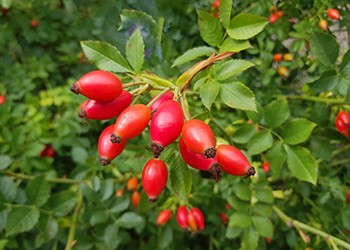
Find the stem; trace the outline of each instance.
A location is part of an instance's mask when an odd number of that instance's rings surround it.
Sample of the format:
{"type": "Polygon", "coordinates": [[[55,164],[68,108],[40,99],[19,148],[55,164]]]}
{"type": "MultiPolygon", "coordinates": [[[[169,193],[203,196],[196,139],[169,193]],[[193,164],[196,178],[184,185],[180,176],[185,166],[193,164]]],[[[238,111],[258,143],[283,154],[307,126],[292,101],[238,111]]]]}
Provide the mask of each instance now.
{"type": "Polygon", "coordinates": [[[74,211],[72,218],[72,223],[70,227],[70,228],[66,245],[65,250],[71,250],[73,247],[75,243],[74,241],[75,235],[75,230],[77,222],[78,215],[81,207],[82,205],[83,198],[81,193],[79,191],[78,196],[78,200],[76,205],[74,211]]]}
{"type": "Polygon", "coordinates": [[[310,96],[291,95],[290,95],[285,95],[287,96],[282,96],[289,99],[298,99],[307,101],[322,102],[333,105],[340,105],[345,104],[344,101],[344,99],[333,99],[320,97],[310,96]]]}
{"type": "Polygon", "coordinates": [[[149,107],[150,107],[164,94],[171,89],[168,87],[166,88],[156,95],[147,105],[149,107]]]}
{"type": "Polygon", "coordinates": [[[350,159],[343,159],[341,160],[335,161],[329,164],[331,165],[328,166],[332,166],[331,167],[343,164],[349,163],[350,161],[350,159]]]}
{"type": "Polygon", "coordinates": [[[350,250],[350,244],[336,237],[326,233],[323,231],[317,229],[301,222],[297,220],[295,220],[288,216],[281,210],[277,207],[273,205],[273,209],[281,220],[285,222],[288,226],[292,226],[298,229],[298,228],[322,237],[327,241],[329,242],[333,242],[338,245],[343,247],[346,249],[350,250]]]}
{"type": "MultiPolygon", "coordinates": [[[[80,180],[65,178],[51,178],[47,179],[47,181],[52,183],[67,184],[81,184],[87,182],[84,180],[80,180]]],[[[31,180],[35,178],[35,176],[18,173],[14,173],[2,170],[0,170],[0,174],[9,176],[13,177],[17,179],[27,180],[31,180]]]]}
{"type": "Polygon", "coordinates": [[[343,152],[347,151],[350,147],[350,143],[346,145],[339,149],[334,151],[332,155],[333,157],[343,152]]]}
{"type": "Polygon", "coordinates": [[[147,83],[141,82],[131,82],[129,83],[123,84],[123,88],[128,88],[129,87],[141,85],[145,85],[147,83]]]}
{"type": "Polygon", "coordinates": [[[227,133],[225,129],[218,120],[214,118],[210,112],[209,111],[209,115],[211,120],[220,131],[222,131],[222,133],[224,133],[230,145],[233,145],[233,142],[231,138],[227,133]]]}
{"type": "Polygon", "coordinates": [[[188,105],[186,103],[184,96],[180,96],[180,102],[184,115],[185,121],[187,121],[191,119],[191,116],[188,109],[188,105]]]}
{"type": "Polygon", "coordinates": [[[279,139],[281,141],[283,141],[283,138],[281,136],[271,129],[266,127],[259,124],[258,123],[258,127],[265,130],[269,130],[271,133],[273,135],[279,139]]]}

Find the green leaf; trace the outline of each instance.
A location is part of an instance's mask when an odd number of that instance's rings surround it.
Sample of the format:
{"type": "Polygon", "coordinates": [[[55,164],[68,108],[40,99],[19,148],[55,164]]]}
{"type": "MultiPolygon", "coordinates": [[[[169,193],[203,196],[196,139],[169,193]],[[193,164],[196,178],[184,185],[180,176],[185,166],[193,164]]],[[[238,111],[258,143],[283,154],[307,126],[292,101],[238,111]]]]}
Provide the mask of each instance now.
{"type": "Polygon", "coordinates": [[[104,201],[111,197],[114,192],[114,180],[110,178],[106,179],[102,182],[100,191],[102,198],[101,196],[101,201],[104,201]]]}
{"type": "Polygon", "coordinates": [[[283,143],[279,141],[275,143],[271,149],[267,152],[266,157],[270,165],[271,170],[273,173],[274,174],[279,175],[280,173],[280,171],[287,158],[286,153],[283,147],[283,143]]]}
{"type": "Polygon", "coordinates": [[[231,207],[238,211],[249,211],[250,207],[250,202],[248,202],[244,201],[233,195],[229,197],[228,198],[227,200],[231,207]]]}
{"type": "Polygon", "coordinates": [[[245,50],[251,47],[251,46],[248,40],[235,40],[229,37],[227,37],[221,45],[220,48],[220,52],[226,52],[224,51],[235,52],[239,52],[243,50],[245,50]]]}
{"type": "Polygon", "coordinates": [[[229,107],[244,110],[249,110],[256,111],[255,98],[254,94],[252,92],[248,87],[243,84],[239,82],[233,82],[229,83],[221,84],[221,90],[220,92],[222,101],[229,107]]]}
{"type": "Polygon", "coordinates": [[[348,208],[344,210],[341,214],[342,223],[345,228],[349,230],[350,230],[350,209],[348,206],[348,208]]]}
{"type": "Polygon", "coordinates": [[[12,158],[6,155],[0,155],[0,170],[4,170],[10,166],[12,164],[13,160],[12,158]]]}
{"type": "Polygon", "coordinates": [[[221,0],[219,6],[219,18],[224,27],[226,28],[229,26],[231,15],[232,8],[232,4],[233,0],[221,0]]]}
{"type": "Polygon", "coordinates": [[[309,182],[313,184],[316,184],[317,178],[317,171],[318,167],[317,164],[315,160],[312,156],[310,152],[310,151],[305,148],[298,146],[292,147],[284,144],[284,148],[287,153],[287,165],[293,175],[300,180],[309,182]]]}
{"type": "Polygon", "coordinates": [[[77,163],[85,163],[86,158],[87,160],[88,154],[85,148],[77,146],[75,147],[73,147],[71,153],[73,160],[77,163]]]}
{"type": "Polygon", "coordinates": [[[267,187],[262,187],[264,188],[256,188],[255,191],[255,196],[258,201],[261,202],[269,204],[273,203],[274,199],[271,188],[267,187]]]}
{"type": "Polygon", "coordinates": [[[93,213],[89,219],[89,222],[91,226],[94,226],[98,224],[106,222],[109,218],[109,214],[108,211],[104,210],[98,210],[93,213]]]}
{"type": "Polygon", "coordinates": [[[197,11],[198,17],[198,23],[199,27],[200,35],[205,42],[211,46],[218,46],[220,45],[223,34],[223,32],[221,26],[219,22],[215,17],[208,13],[200,10],[197,11]]]}
{"type": "Polygon", "coordinates": [[[258,246],[259,238],[258,234],[252,226],[249,227],[249,228],[245,230],[243,237],[242,246],[244,250],[256,250],[258,246]]]}
{"type": "Polygon", "coordinates": [[[272,238],[273,236],[273,225],[270,219],[266,217],[258,216],[253,216],[252,218],[252,222],[256,230],[259,234],[260,235],[264,237],[268,237],[272,238]]]}
{"type": "Polygon", "coordinates": [[[290,116],[290,112],[289,108],[288,103],[285,99],[277,99],[267,104],[263,110],[264,121],[269,128],[276,128],[283,124],[289,117],[290,116]]]}
{"type": "Polygon", "coordinates": [[[67,190],[59,192],[51,196],[48,202],[49,207],[53,210],[54,214],[58,216],[64,216],[68,214],[74,207],[77,201],[77,194],[74,192],[67,190]]]}
{"type": "Polygon", "coordinates": [[[9,236],[11,235],[29,231],[38,223],[40,213],[37,209],[29,207],[14,207],[8,215],[8,218],[6,224],[6,235],[9,236]]]}
{"type": "Polygon", "coordinates": [[[145,223],[144,218],[136,213],[132,212],[125,212],[125,213],[121,215],[118,222],[119,222],[120,227],[126,228],[128,229],[135,228],[145,223]]]}
{"type": "Polygon", "coordinates": [[[257,132],[257,128],[255,125],[249,124],[245,124],[245,125],[237,129],[232,136],[232,140],[237,143],[247,143],[257,132]]]}
{"type": "Polygon", "coordinates": [[[240,59],[235,59],[237,60],[231,60],[227,61],[224,63],[217,69],[215,79],[219,81],[225,80],[240,73],[253,66],[254,66],[254,64],[248,61],[240,59]]]}
{"type": "Polygon", "coordinates": [[[199,47],[198,47],[187,50],[187,51],[178,57],[176,59],[172,65],[171,67],[173,67],[181,65],[191,61],[200,57],[205,56],[209,57],[211,54],[215,52],[215,49],[211,47],[203,46],[199,47]]]}
{"type": "Polygon", "coordinates": [[[343,57],[342,61],[339,68],[340,68],[340,72],[341,76],[349,80],[350,80],[350,49],[348,49],[348,50],[343,57]]]}
{"type": "Polygon", "coordinates": [[[244,213],[238,212],[236,212],[232,214],[229,219],[229,227],[235,227],[244,228],[249,227],[251,223],[251,219],[249,215],[244,213]]]}
{"type": "Polygon", "coordinates": [[[5,229],[6,223],[8,216],[9,212],[10,214],[11,208],[7,207],[2,210],[0,210],[0,231],[3,231],[5,229]]]}
{"type": "Polygon", "coordinates": [[[234,189],[235,193],[239,199],[246,201],[250,201],[251,199],[251,191],[247,185],[243,183],[238,183],[235,187],[234,189]]]}
{"type": "Polygon", "coordinates": [[[284,126],[282,130],[282,137],[284,142],[291,145],[295,145],[303,142],[307,140],[310,136],[312,132],[317,125],[317,124],[314,123],[303,118],[296,118],[291,121],[284,126]]]}
{"type": "Polygon", "coordinates": [[[260,154],[261,153],[272,147],[273,143],[273,138],[270,132],[266,130],[264,130],[259,133],[258,133],[250,139],[247,146],[249,154],[252,155],[260,154]]]}
{"type": "Polygon", "coordinates": [[[227,239],[232,239],[236,238],[242,233],[242,229],[235,227],[227,227],[226,231],[225,236],[227,239]]]}
{"type": "Polygon", "coordinates": [[[130,37],[126,45],[126,55],[128,60],[130,64],[133,68],[136,73],[138,73],[141,71],[144,61],[144,50],[145,46],[139,29],[136,29],[132,35],[130,37]]]}
{"type": "Polygon", "coordinates": [[[328,66],[329,66],[335,63],[339,53],[339,45],[334,37],[324,32],[313,31],[311,34],[310,43],[310,48],[312,53],[323,65],[328,66]]]}
{"type": "Polygon", "coordinates": [[[240,40],[244,40],[249,39],[261,32],[267,24],[268,23],[267,19],[262,17],[251,14],[243,13],[241,13],[234,17],[231,21],[227,30],[228,35],[232,38],[235,39],[240,40]]]}
{"type": "Polygon", "coordinates": [[[124,199],[118,199],[111,205],[110,209],[109,209],[111,213],[116,214],[120,213],[128,209],[128,208],[130,204],[130,199],[126,198],[122,198],[124,199]]]}
{"type": "Polygon", "coordinates": [[[315,91],[316,92],[320,92],[333,90],[337,85],[339,81],[339,79],[337,75],[337,72],[333,70],[332,70],[322,73],[321,75],[318,79],[308,84],[311,90],[315,91]]]}
{"type": "Polygon", "coordinates": [[[29,182],[26,188],[26,191],[27,197],[30,203],[39,206],[39,207],[43,205],[47,202],[50,197],[51,191],[51,187],[49,183],[46,180],[44,175],[42,175],[35,178],[29,182]]]}
{"type": "Polygon", "coordinates": [[[272,209],[272,205],[271,204],[267,204],[259,202],[257,203],[255,203],[253,207],[253,213],[259,215],[261,215],[267,217],[271,216],[273,211],[272,209]]]}
{"type": "Polygon", "coordinates": [[[169,161],[170,171],[170,175],[171,187],[177,196],[181,199],[185,201],[189,200],[188,199],[188,195],[190,194],[192,185],[192,173],[185,162],[183,161],[181,157],[175,157],[176,154],[173,154],[173,158],[172,156],[169,161]]]}
{"type": "Polygon", "coordinates": [[[46,213],[42,213],[40,214],[39,225],[40,231],[43,233],[46,239],[52,239],[56,237],[59,230],[59,228],[57,220],[51,215],[45,214],[46,213]]]}
{"type": "Polygon", "coordinates": [[[81,44],[83,50],[88,59],[96,65],[99,69],[107,71],[116,72],[131,72],[130,68],[127,62],[118,50],[118,49],[110,44],[102,42],[96,41],[82,41],[81,44]]]}
{"type": "Polygon", "coordinates": [[[164,228],[163,226],[159,232],[157,239],[158,239],[158,244],[160,248],[160,249],[164,249],[170,245],[172,243],[173,239],[173,229],[171,225],[170,224],[166,224],[164,228]]]}
{"type": "Polygon", "coordinates": [[[2,0],[1,2],[1,6],[4,8],[9,9],[11,6],[13,2],[13,0],[2,0]]]}
{"type": "Polygon", "coordinates": [[[200,96],[202,101],[206,108],[210,110],[210,109],[216,98],[219,93],[220,89],[220,85],[217,81],[209,79],[208,81],[207,81],[201,86],[200,91],[200,96]]]}
{"type": "Polygon", "coordinates": [[[17,187],[13,180],[10,178],[5,176],[1,176],[3,177],[0,177],[0,191],[6,200],[7,201],[12,202],[10,201],[14,201],[15,198],[17,193],[17,187]]]}

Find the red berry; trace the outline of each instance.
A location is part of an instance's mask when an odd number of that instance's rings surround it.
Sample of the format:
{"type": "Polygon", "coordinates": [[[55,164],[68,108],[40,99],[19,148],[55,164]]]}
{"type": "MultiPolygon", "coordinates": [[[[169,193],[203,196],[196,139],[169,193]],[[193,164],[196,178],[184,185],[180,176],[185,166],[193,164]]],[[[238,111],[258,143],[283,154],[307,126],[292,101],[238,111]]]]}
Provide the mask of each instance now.
{"type": "Polygon", "coordinates": [[[158,200],[158,197],[165,187],[167,182],[168,176],[168,171],[166,165],[163,160],[157,159],[150,159],[146,164],[143,169],[142,174],[142,185],[144,190],[147,195],[150,202],[154,202],[158,200]]]}
{"type": "Polygon", "coordinates": [[[52,157],[50,158],[54,157],[55,152],[51,144],[45,144],[45,146],[43,150],[39,153],[39,157],[52,157]]]}
{"type": "Polygon", "coordinates": [[[131,191],[132,192],[137,190],[138,188],[138,181],[136,177],[131,177],[133,178],[130,178],[127,182],[126,186],[127,190],[131,191]]]}
{"type": "Polygon", "coordinates": [[[345,111],[340,111],[337,116],[336,119],[335,123],[337,130],[345,136],[349,138],[350,138],[350,115],[345,111]]]}
{"type": "Polygon", "coordinates": [[[118,197],[123,197],[124,195],[124,190],[122,189],[118,189],[115,194],[117,198],[118,197]]]}
{"type": "Polygon", "coordinates": [[[114,129],[114,125],[110,125],[104,129],[100,135],[98,142],[98,150],[100,158],[100,161],[103,166],[110,164],[112,160],[116,158],[124,149],[126,145],[126,141],[124,141],[120,144],[115,144],[110,141],[111,134],[112,134],[114,129]]]}
{"type": "Polygon", "coordinates": [[[348,190],[347,191],[347,203],[350,204],[350,189],[348,190]]]}
{"type": "Polygon", "coordinates": [[[262,168],[265,173],[266,173],[270,171],[270,166],[269,162],[265,161],[264,163],[263,161],[262,168]]]}
{"type": "Polygon", "coordinates": [[[205,222],[203,213],[197,208],[193,208],[190,210],[190,214],[191,212],[195,218],[196,224],[199,230],[203,230],[205,227],[205,222]]]}
{"type": "Polygon", "coordinates": [[[0,95],[0,105],[4,104],[6,100],[6,96],[4,95],[0,95]]]}
{"type": "Polygon", "coordinates": [[[196,222],[196,218],[195,218],[194,214],[192,214],[191,210],[187,215],[187,224],[190,229],[190,230],[194,232],[198,230],[198,226],[196,222]]]}
{"type": "Polygon", "coordinates": [[[212,4],[215,9],[218,9],[220,4],[220,0],[215,0],[212,4]]]}
{"type": "Polygon", "coordinates": [[[176,215],[176,219],[178,224],[183,230],[187,229],[187,216],[188,212],[185,206],[181,205],[178,208],[176,215]]]}
{"type": "Polygon", "coordinates": [[[279,13],[274,13],[269,16],[269,21],[270,23],[274,23],[277,22],[280,17],[278,14],[279,13]]]}
{"type": "Polygon", "coordinates": [[[272,242],[272,238],[268,237],[266,237],[265,240],[268,245],[270,245],[272,242]]]}
{"type": "Polygon", "coordinates": [[[111,141],[114,143],[120,143],[124,140],[128,140],[141,134],[148,124],[151,118],[151,111],[146,105],[142,104],[136,104],[127,108],[120,114],[116,120],[113,133],[111,136],[111,141]]]}
{"type": "Polygon", "coordinates": [[[235,147],[230,145],[220,145],[217,149],[217,159],[220,165],[222,170],[227,173],[232,175],[249,177],[250,176],[255,174],[255,170],[252,166],[251,168],[249,161],[241,151],[235,147]]]}
{"type": "Polygon", "coordinates": [[[190,166],[196,169],[204,171],[209,171],[213,174],[214,180],[219,181],[221,177],[221,169],[217,161],[216,155],[214,158],[207,158],[202,154],[196,153],[190,150],[186,145],[183,140],[183,138],[181,138],[179,142],[179,146],[181,155],[184,161],[190,166]]]}
{"type": "Polygon", "coordinates": [[[283,57],[283,54],[279,53],[273,55],[273,60],[276,62],[282,61],[283,57]]]}
{"type": "MultiPolygon", "coordinates": [[[[174,95],[174,93],[170,91],[169,91],[165,93],[150,106],[151,111],[153,112],[157,110],[162,104],[168,101],[173,99],[174,95]]],[[[150,102],[156,97],[157,96],[153,97],[150,101],[150,102]]]]}
{"type": "Polygon", "coordinates": [[[224,225],[225,223],[225,226],[228,222],[228,219],[226,213],[224,212],[220,213],[219,215],[224,225]]]}
{"type": "Polygon", "coordinates": [[[164,149],[168,145],[175,141],[179,136],[181,134],[181,130],[184,122],[184,117],[181,106],[174,100],[170,100],[161,105],[155,113],[152,118],[150,125],[150,134],[152,143],[151,146],[155,158],[158,158],[160,154],[164,149]]]}
{"type": "Polygon", "coordinates": [[[327,10],[327,14],[330,19],[332,19],[336,20],[340,19],[340,15],[338,10],[334,8],[331,8],[327,10]]]}
{"type": "Polygon", "coordinates": [[[216,150],[215,148],[216,142],[214,133],[208,125],[202,121],[197,119],[193,119],[188,121],[183,125],[182,130],[182,137],[187,147],[192,151],[200,154],[204,154],[208,158],[214,158],[216,150]]]}
{"type": "Polygon", "coordinates": [[[140,193],[138,191],[134,191],[132,194],[131,199],[132,206],[135,208],[137,208],[139,204],[141,194],[140,196],[140,193]]]}
{"type": "Polygon", "coordinates": [[[38,25],[38,21],[35,19],[34,18],[31,22],[31,26],[32,28],[36,28],[38,25]]]}
{"type": "Polygon", "coordinates": [[[122,92],[122,85],[118,77],[111,73],[106,71],[100,70],[96,70],[88,73],[82,76],[77,82],[72,85],[70,89],[73,93],[77,94],[81,94],[85,96],[90,99],[100,102],[108,102],[112,101],[119,96],[122,92]]]}
{"type": "Polygon", "coordinates": [[[164,209],[164,210],[160,212],[157,218],[156,223],[158,225],[165,225],[170,219],[172,214],[171,210],[167,209],[164,209]]]}
{"type": "Polygon", "coordinates": [[[84,106],[82,108],[79,114],[79,117],[84,119],[107,120],[119,115],[122,111],[128,107],[132,101],[132,95],[127,91],[123,90],[121,95],[120,95],[113,100],[109,102],[98,102],[94,100],[90,100],[86,102],[84,106]]]}

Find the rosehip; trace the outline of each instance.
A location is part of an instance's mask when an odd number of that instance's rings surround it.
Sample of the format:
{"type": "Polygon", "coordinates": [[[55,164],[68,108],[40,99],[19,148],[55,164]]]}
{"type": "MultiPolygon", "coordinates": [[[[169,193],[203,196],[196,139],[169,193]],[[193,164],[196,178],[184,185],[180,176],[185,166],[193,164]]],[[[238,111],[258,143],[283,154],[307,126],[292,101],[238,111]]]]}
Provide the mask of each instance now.
{"type": "Polygon", "coordinates": [[[188,121],[183,125],[182,130],[182,137],[187,147],[192,151],[200,154],[204,154],[208,158],[214,158],[216,150],[215,148],[216,142],[214,133],[208,125],[202,121],[197,119],[193,119],[188,121]]]}
{"type": "Polygon", "coordinates": [[[124,195],[124,190],[122,189],[118,189],[115,194],[117,198],[118,197],[123,197],[124,195]]]}
{"type": "MultiPolygon", "coordinates": [[[[153,112],[157,110],[162,104],[168,101],[173,99],[174,95],[174,93],[170,91],[169,91],[165,93],[150,106],[151,111],[153,112]]],[[[157,96],[153,97],[150,101],[150,102],[156,97],[157,96]]]]}
{"type": "Polygon", "coordinates": [[[185,206],[181,205],[178,208],[176,215],[176,219],[179,226],[184,230],[187,228],[187,216],[188,212],[185,206]]]}
{"type": "Polygon", "coordinates": [[[124,149],[126,145],[126,141],[124,141],[120,144],[115,144],[110,141],[111,134],[112,134],[114,129],[114,125],[110,125],[104,129],[100,135],[98,142],[98,150],[100,158],[100,161],[103,166],[110,164],[112,160],[116,158],[124,149]]]}
{"type": "Polygon", "coordinates": [[[240,150],[233,146],[229,145],[219,145],[217,149],[217,159],[221,167],[222,171],[232,175],[249,177],[250,176],[255,174],[255,170],[254,167],[250,166],[250,164],[248,160],[245,156],[240,150]]]}
{"type": "Polygon", "coordinates": [[[265,237],[265,240],[268,245],[270,245],[272,242],[272,238],[269,237],[265,237]]]}
{"type": "Polygon", "coordinates": [[[228,222],[228,219],[226,213],[224,212],[220,213],[219,215],[224,225],[225,223],[225,226],[228,222]]]}
{"type": "Polygon", "coordinates": [[[263,161],[262,168],[265,173],[266,173],[270,171],[270,166],[269,162],[265,161],[264,163],[263,161]]]}
{"type": "Polygon", "coordinates": [[[10,9],[2,7],[2,12],[3,16],[6,16],[8,14],[9,10],[10,9]]]}
{"type": "Polygon", "coordinates": [[[277,70],[277,73],[281,76],[285,78],[289,77],[290,72],[289,72],[288,68],[284,66],[280,66],[277,70]]]}
{"type": "Polygon", "coordinates": [[[172,214],[171,210],[167,209],[164,209],[164,210],[160,212],[157,218],[156,223],[158,225],[165,225],[170,219],[172,214]]]}
{"type": "Polygon", "coordinates": [[[38,21],[35,19],[34,18],[31,22],[31,26],[32,28],[36,28],[38,25],[38,21]]]}
{"type": "Polygon", "coordinates": [[[336,20],[340,19],[340,15],[338,10],[334,8],[331,8],[327,10],[327,14],[330,19],[336,20]]]}
{"type": "Polygon", "coordinates": [[[203,230],[205,227],[204,215],[203,214],[198,208],[192,208],[190,211],[191,215],[192,213],[195,219],[196,223],[196,224],[199,230],[203,230]]]}
{"type": "Polygon", "coordinates": [[[4,95],[0,95],[0,105],[4,104],[6,100],[6,97],[4,95]]]}
{"type": "Polygon", "coordinates": [[[270,15],[268,20],[269,20],[270,23],[274,23],[278,21],[279,17],[278,13],[274,13],[270,15]]]}
{"type": "Polygon", "coordinates": [[[181,130],[184,123],[184,117],[181,106],[174,100],[170,100],[161,105],[155,113],[152,118],[150,125],[150,134],[152,143],[151,148],[153,152],[155,158],[158,158],[160,154],[164,149],[168,145],[175,141],[179,136],[181,134],[181,130]]]}
{"type": "Polygon", "coordinates": [[[214,9],[218,9],[220,4],[220,0],[215,0],[212,4],[214,8],[214,9]]]}
{"type": "Polygon", "coordinates": [[[289,53],[287,53],[283,55],[283,60],[288,61],[293,61],[294,59],[294,58],[293,54],[289,53]]]}
{"type": "Polygon", "coordinates": [[[114,117],[119,115],[122,111],[128,107],[132,101],[132,95],[127,91],[123,90],[121,95],[109,102],[98,102],[94,100],[91,100],[87,101],[80,111],[79,116],[81,118],[86,119],[105,120],[110,119],[114,117]]]}
{"type": "Polygon", "coordinates": [[[193,232],[197,231],[198,228],[194,214],[192,214],[191,210],[189,213],[188,211],[187,218],[187,224],[191,231],[193,231],[193,232]]]}
{"type": "Polygon", "coordinates": [[[196,169],[204,171],[208,171],[212,173],[213,176],[216,181],[219,181],[221,177],[221,169],[217,161],[217,157],[211,158],[207,158],[202,154],[196,153],[190,150],[186,145],[183,140],[183,138],[181,138],[179,142],[179,146],[181,155],[184,161],[190,166],[196,169]]]}
{"type": "Polygon", "coordinates": [[[151,118],[151,111],[146,105],[142,104],[136,104],[127,108],[120,114],[116,120],[113,133],[111,136],[111,141],[114,143],[120,143],[124,140],[127,140],[137,136],[137,135],[141,134],[148,124],[151,118]]]}
{"type": "Polygon", "coordinates": [[[273,60],[276,62],[282,61],[283,57],[283,54],[279,53],[273,55],[273,60]]]}
{"type": "Polygon", "coordinates": [[[132,194],[131,199],[132,206],[135,208],[137,208],[139,204],[140,198],[140,193],[138,191],[134,191],[132,194]]]}
{"type": "Polygon", "coordinates": [[[127,182],[126,186],[127,190],[131,191],[132,192],[137,190],[138,188],[138,181],[136,177],[131,177],[133,178],[130,178],[127,182]]]}
{"type": "Polygon", "coordinates": [[[328,22],[326,20],[322,19],[319,21],[319,26],[321,30],[326,31],[328,30],[328,22]]]}
{"type": "Polygon", "coordinates": [[[166,165],[163,160],[157,159],[150,159],[146,164],[143,169],[142,174],[142,185],[144,190],[147,195],[150,202],[154,202],[158,200],[158,197],[160,194],[164,189],[166,185],[168,177],[168,171],[166,165]]]}
{"type": "Polygon", "coordinates": [[[45,146],[43,150],[39,153],[39,157],[52,157],[50,158],[54,157],[55,152],[51,144],[45,144],[45,146]]]}
{"type": "Polygon", "coordinates": [[[77,82],[72,85],[70,89],[73,93],[77,94],[81,94],[90,99],[100,102],[108,102],[112,101],[119,96],[122,92],[122,85],[118,77],[111,73],[106,71],[100,70],[96,70],[88,73],[82,76],[77,82]]]}
{"type": "Polygon", "coordinates": [[[350,115],[345,111],[340,111],[337,116],[336,119],[335,123],[337,130],[345,136],[349,138],[350,138],[350,115]]]}
{"type": "Polygon", "coordinates": [[[350,189],[348,190],[347,191],[347,203],[350,204],[350,189]]]}
{"type": "Polygon", "coordinates": [[[277,13],[278,17],[282,17],[284,14],[284,12],[282,11],[278,11],[277,13]]]}

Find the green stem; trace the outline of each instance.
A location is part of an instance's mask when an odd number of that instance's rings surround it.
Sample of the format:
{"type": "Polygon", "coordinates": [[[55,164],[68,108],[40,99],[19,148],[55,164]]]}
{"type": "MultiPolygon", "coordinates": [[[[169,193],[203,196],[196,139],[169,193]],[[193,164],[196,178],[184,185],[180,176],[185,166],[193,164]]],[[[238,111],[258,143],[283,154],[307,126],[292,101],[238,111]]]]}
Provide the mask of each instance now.
{"type": "Polygon", "coordinates": [[[277,207],[273,205],[273,209],[281,220],[285,222],[288,226],[292,226],[298,229],[298,228],[316,235],[323,237],[326,241],[331,242],[333,241],[336,244],[345,248],[346,249],[350,250],[350,244],[336,237],[326,233],[323,231],[317,229],[301,222],[297,220],[295,220],[288,216],[281,210],[277,207]]]}
{"type": "Polygon", "coordinates": [[[150,107],[164,94],[171,89],[168,87],[164,89],[153,98],[147,105],[149,107],[150,107]]]}
{"type": "Polygon", "coordinates": [[[70,250],[73,248],[74,244],[75,232],[78,216],[80,210],[82,205],[83,199],[82,195],[79,191],[78,196],[78,200],[76,205],[74,211],[70,228],[66,245],[65,250],[70,250]]]}
{"type": "Polygon", "coordinates": [[[220,131],[222,131],[223,135],[224,133],[230,145],[233,145],[233,142],[231,138],[227,133],[225,129],[219,121],[213,117],[211,113],[209,111],[209,115],[211,120],[220,131]]]}
{"type": "Polygon", "coordinates": [[[350,159],[344,159],[336,161],[335,161],[331,163],[330,164],[329,166],[331,167],[339,165],[344,164],[350,163],[350,159]]]}
{"type": "Polygon", "coordinates": [[[344,99],[335,99],[319,97],[312,96],[308,96],[292,95],[285,95],[287,96],[282,96],[289,99],[296,99],[308,101],[321,102],[333,105],[341,105],[345,104],[344,101],[344,99]]]}
{"type": "Polygon", "coordinates": [[[182,94],[180,97],[180,102],[184,115],[185,121],[187,121],[191,119],[191,116],[189,112],[188,105],[187,105],[185,97],[182,94]]]}
{"type": "Polygon", "coordinates": [[[350,147],[350,143],[346,145],[339,149],[335,150],[332,154],[333,157],[343,152],[346,152],[350,147]]]}
{"type": "Polygon", "coordinates": [[[259,124],[258,123],[258,127],[262,129],[270,131],[272,135],[273,135],[279,139],[281,141],[283,141],[283,138],[281,136],[271,129],[266,127],[259,124]]]}
{"type": "MultiPolygon", "coordinates": [[[[48,178],[47,181],[52,183],[67,184],[81,184],[86,182],[88,181],[82,180],[78,180],[66,178],[48,178]]],[[[13,173],[8,171],[0,170],[0,174],[3,175],[5,175],[13,177],[17,179],[27,180],[31,180],[35,178],[35,176],[23,174],[21,173],[13,173]]]]}

